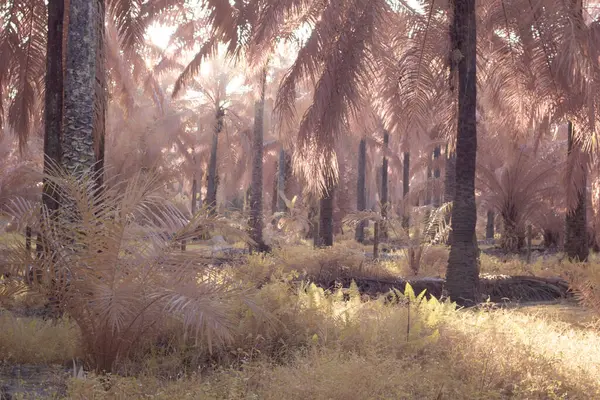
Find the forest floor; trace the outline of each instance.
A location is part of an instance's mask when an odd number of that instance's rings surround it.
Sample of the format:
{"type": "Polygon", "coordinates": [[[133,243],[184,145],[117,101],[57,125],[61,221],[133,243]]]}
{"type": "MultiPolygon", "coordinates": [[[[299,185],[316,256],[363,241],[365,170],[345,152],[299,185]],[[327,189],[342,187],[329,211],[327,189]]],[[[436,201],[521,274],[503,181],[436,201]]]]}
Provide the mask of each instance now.
{"type": "MultiPolygon", "coordinates": [[[[73,367],[82,356],[81,334],[77,324],[66,317],[59,320],[45,319],[44,299],[33,295],[22,295],[0,304],[0,399],[36,398],[113,399],[492,399],[600,399],[600,334],[595,313],[578,304],[573,297],[541,301],[505,301],[499,306],[491,301],[475,309],[459,310],[447,303],[425,298],[419,301],[413,295],[393,305],[381,297],[361,295],[360,287],[324,290],[316,285],[305,284],[306,280],[330,282],[367,278],[378,280],[405,278],[442,279],[448,250],[442,246],[429,247],[423,252],[419,270],[411,269],[402,249],[377,263],[369,260],[364,247],[344,240],[331,249],[316,251],[305,245],[285,246],[268,256],[237,254],[195,244],[187,250],[230,261],[232,276],[259,284],[258,304],[282,323],[267,328],[248,315],[240,315],[231,343],[212,352],[203,346],[191,346],[174,340],[168,347],[158,345],[148,348],[120,367],[117,375],[99,376],[87,371],[75,373],[73,367]]],[[[561,266],[560,255],[538,251],[529,264],[521,256],[504,255],[482,246],[481,271],[483,276],[504,276],[508,275],[553,277],[561,266]]]]}

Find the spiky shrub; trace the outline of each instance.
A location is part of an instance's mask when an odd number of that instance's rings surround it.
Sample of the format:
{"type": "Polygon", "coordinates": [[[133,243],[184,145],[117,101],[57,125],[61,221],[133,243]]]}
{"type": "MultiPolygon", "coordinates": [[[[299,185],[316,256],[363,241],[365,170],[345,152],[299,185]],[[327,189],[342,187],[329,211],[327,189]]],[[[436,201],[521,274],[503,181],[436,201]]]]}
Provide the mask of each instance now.
{"type": "Polygon", "coordinates": [[[109,182],[101,192],[97,191],[92,173],[76,176],[59,173],[47,178],[57,189],[62,205],[58,213],[50,214],[37,204],[24,200],[14,200],[10,212],[20,223],[33,225],[41,233],[38,255],[31,254],[20,242],[11,243],[3,264],[13,279],[29,280],[31,289],[52,298],[57,307],[68,314],[79,326],[88,363],[97,371],[112,371],[118,363],[140,349],[142,336],[146,343],[168,323],[178,323],[184,336],[197,342],[202,340],[210,349],[231,339],[233,303],[247,300],[249,293],[241,286],[230,281],[207,263],[202,263],[194,252],[180,252],[178,243],[206,230],[219,230],[223,234],[247,238],[243,232],[218,219],[198,214],[188,221],[175,205],[165,199],[164,183],[151,174],[138,173],[124,182],[109,182]]]}
{"type": "Polygon", "coordinates": [[[362,221],[375,221],[397,237],[410,272],[415,275],[419,274],[423,260],[438,258],[429,256],[434,252],[435,244],[444,243],[447,239],[450,228],[446,217],[451,209],[453,203],[445,203],[439,207],[426,206],[413,208],[411,216],[412,222],[410,229],[402,228],[402,217],[390,211],[386,217],[382,217],[379,213],[371,211],[362,211],[350,214],[343,220],[354,227],[362,221]]]}
{"type": "Polygon", "coordinates": [[[539,217],[539,210],[550,208],[546,206],[547,199],[556,197],[557,193],[560,193],[560,181],[556,178],[560,167],[553,154],[545,155],[536,154],[531,148],[522,147],[520,148],[512,148],[507,160],[502,167],[495,169],[487,165],[483,161],[478,164],[479,173],[477,178],[480,186],[485,189],[482,200],[482,205],[499,213],[503,222],[503,231],[501,239],[501,246],[505,251],[516,252],[520,250],[525,242],[526,223],[536,221],[536,217],[546,229],[552,229],[552,219],[547,221],[539,217]]]}

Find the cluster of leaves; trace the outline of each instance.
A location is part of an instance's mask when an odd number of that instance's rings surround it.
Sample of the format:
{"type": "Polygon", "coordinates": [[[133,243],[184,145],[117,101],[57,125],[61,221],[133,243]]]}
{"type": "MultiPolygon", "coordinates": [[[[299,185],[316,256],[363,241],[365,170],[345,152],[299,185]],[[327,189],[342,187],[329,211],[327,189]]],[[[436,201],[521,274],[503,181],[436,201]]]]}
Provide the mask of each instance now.
{"type": "Polygon", "coordinates": [[[199,213],[189,220],[171,203],[164,199],[164,184],[153,175],[140,172],[127,181],[114,182],[99,194],[92,173],[77,177],[60,173],[47,177],[64,202],[58,213],[50,213],[37,203],[21,199],[14,200],[10,208],[11,215],[21,224],[27,224],[40,234],[35,255],[20,241],[9,243],[3,254],[2,272],[12,279],[28,283],[31,289],[47,296],[74,320],[80,328],[88,360],[97,370],[110,371],[118,361],[135,350],[142,340],[152,336],[153,330],[172,319],[179,321],[187,335],[197,340],[206,342],[210,349],[231,339],[233,300],[247,299],[252,307],[251,294],[245,286],[229,280],[219,271],[192,252],[180,252],[179,243],[197,236],[208,230],[247,239],[245,233],[218,219],[199,213]]]}

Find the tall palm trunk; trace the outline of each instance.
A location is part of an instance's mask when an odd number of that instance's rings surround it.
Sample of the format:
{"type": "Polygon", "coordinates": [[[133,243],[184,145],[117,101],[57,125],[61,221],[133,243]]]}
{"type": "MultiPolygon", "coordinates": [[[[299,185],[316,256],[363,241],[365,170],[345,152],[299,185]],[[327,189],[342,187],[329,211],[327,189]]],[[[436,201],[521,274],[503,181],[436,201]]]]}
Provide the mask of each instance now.
{"type": "Polygon", "coordinates": [[[99,189],[103,183],[105,151],[106,118],[107,98],[105,38],[105,0],[94,0],[96,8],[96,19],[95,23],[96,33],[96,64],[94,104],[95,116],[93,134],[95,149],[96,165],[95,163],[96,180],[96,184],[99,189]]]}
{"type": "MultiPolygon", "coordinates": [[[[389,133],[386,131],[384,131],[383,146],[384,144],[384,156],[382,162],[381,192],[381,214],[384,219],[387,217],[388,213],[389,202],[388,197],[389,193],[388,186],[389,182],[388,175],[388,160],[385,152],[388,150],[389,144],[389,133]]],[[[380,226],[378,230],[379,238],[383,239],[387,239],[388,235],[388,232],[385,226],[380,226]]]]}
{"type": "Polygon", "coordinates": [[[433,176],[434,180],[433,189],[433,208],[439,208],[441,204],[441,195],[439,189],[439,182],[441,174],[440,168],[439,161],[441,154],[441,148],[439,145],[434,148],[433,155],[433,176]]]}
{"type": "Polygon", "coordinates": [[[326,190],[323,194],[319,203],[319,220],[318,243],[320,247],[327,247],[333,245],[333,222],[334,200],[334,185],[333,180],[329,177],[326,190]]]}
{"type": "MultiPolygon", "coordinates": [[[[63,111],[63,33],[63,25],[65,9],[63,0],[49,0],[48,5],[47,36],[47,58],[45,84],[45,109],[44,156],[44,175],[50,174],[56,167],[61,165],[61,146],[63,111]]],[[[54,216],[59,207],[60,198],[48,178],[43,178],[43,186],[42,203],[49,215],[54,216]]],[[[45,241],[42,235],[38,232],[36,243],[36,252],[40,255],[44,252],[45,241]]]]}
{"type": "MultiPolygon", "coordinates": [[[[365,138],[362,138],[359,145],[358,163],[357,184],[357,211],[364,211],[366,208],[366,142],[365,138]]],[[[363,243],[364,241],[364,236],[365,222],[361,220],[356,227],[355,236],[356,241],[363,243]]]]}
{"type": "Polygon", "coordinates": [[[494,239],[495,229],[494,220],[495,222],[495,214],[493,210],[488,210],[487,213],[486,234],[486,240],[492,240],[494,239]]]}
{"type": "MultiPolygon", "coordinates": [[[[589,244],[587,234],[587,163],[580,166],[575,165],[574,168],[580,168],[581,179],[577,188],[577,203],[575,208],[567,211],[566,221],[564,249],[570,261],[577,261],[586,262],[589,255],[589,244]]],[[[580,30],[585,29],[585,23],[583,17],[583,0],[571,0],[570,4],[573,17],[576,22],[575,29],[580,30]]],[[[568,157],[572,157],[574,153],[578,153],[582,152],[580,140],[576,139],[573,123],[568,120],[568,157]]]]}
{"type": "MultiPolygon", "coordinates": [[[[276,172],[273,177],[272,184],[271,209],[271,214],[275,214],[278,211],[279,199],[278,189],[279,185],[279,160],[275,161],[275,170],[276,172]]],[[[276,226],[276,222],[273,218],[272,224],[276,226]]]]}
{"type": "Polygon", "coordinates": [[[286,211],[287,206],[283,198],[279,194],[279,192],[286,194],[286,190],[287,158],[286,153],[282,146],[279,153],[278,171],[277,192],[277,211],[282,212],[286,211]]]}
{"type": "MultiPolygon", "coordinates": [[[[587,165],[585,164],[580,166],[576,165],[572,168],[581,168],[580,175],[582,173],[581,186],[577,188],[577,203],[575,208],[568,210],[566,217],[564,250],[570,260],[586,262],[589,255],[589,244],[587,238],[586,194],[587,190],[587,165]]],[[[568,121],[568,157],[573,157],[573,153],[581,151],[580,145],[574,136],[574,130],[572,122],[568,121]]]]}
{"type": "MultiPolygon", "coordinates": [[[[455,187],[456,173],[456,157],[455,152],[449,153],[449,147],[447,144],[446,151],[446,163],[445,167],[444,188],[444,202],[453,202],[454,200],[455,187]]],[[[447,241],[446,245],[451,245],[452,241],[452,229],[448,233],[447,241]]],[[[451,219],[451,215],[449,212],[446,216],[446,223],[450,223],[451,219]]]]}
{"type": "Polygon", "coordinates": [[[218,105],[215,118],[215,125],[213,133],[209,163],[208,169],[207,184],[206,206],[208,207],[210,214],[216,214],[216,209],[217,185],[218,184],[217,173],[218,175],[217,166],[217,155],[219,135],[223,127],[224,109],[218,105]]]}
{"type": "Polygon", "coordinates": [[[64,121],[62,143],[62,164],[69,173],[81,173],[92,168],[96,162],[96,154],[94,142],[95,106],[97,46],[98,42],[97,36],[98,32],[97,24],[98,12],[95,2],[87,0],[70,0],[65,80],[64,85],[64,121]]]}
{"type": "MultiPolygon", "coordinates": [[[[61,138],[63,110],[63,37],[64,0],[49,0],[48,5],[48,20],[47,53],[45,103],[44,166],[44,173],[49,174],[53,167],[61,164],[61,138]]],[[[54,190],[46,178],[44,179],[43,190],[43,203],[49,212],[56,211],[59,203],[54,190]]]]}
{"type": "Polygon", "coordinates": [[[410,220],[409,214],[410,210],[409,197],[408,199],[410,188],[410,152],[404,152],[403,157],[403,198],[404,208],[402,222],[402,226],[405,230],[409,228],[410,220]]]}
{"type": "Polygon", "coordinates": [[[264,125],[265,92],[266,86],[266,77],[267,71],[265,67],[262,73],[260,85],[260,98],[255,104],[254,134],[253,143],[253,162],[250,207],[250,236],[254,242],[253,249],[262,252],[270,250],[265,244],[263,238],[263,212],[262,208],[263,186],[263,147],[264,125]]]}
{"type": "Polygon", "coordinates": [[[446,287],[449,297],[460,305],[473,305],[479,301],[479,278],[478,251],[475,233],[477,216],[475,198],[475,184],[477,137],[476,114],[476,0],[453,0],[452,59],[458,66],[458,115],[456,151],[456,178],[455,195],[452,212],[452,225],[453,235],[446,276],[446,287]]]}

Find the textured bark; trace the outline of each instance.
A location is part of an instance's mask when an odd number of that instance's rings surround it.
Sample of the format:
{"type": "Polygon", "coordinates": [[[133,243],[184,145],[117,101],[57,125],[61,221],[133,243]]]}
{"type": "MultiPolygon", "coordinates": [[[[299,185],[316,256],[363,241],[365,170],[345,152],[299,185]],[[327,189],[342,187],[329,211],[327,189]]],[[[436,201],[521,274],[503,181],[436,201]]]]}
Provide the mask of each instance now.
{"type": "MultiPolygon", "coordinates": [[[[357,211],[364,211],[366,208],[366,140],[362,138],[359,145],[357,183],[357,211]]],[[[366,225],[364,221],[358,222],[355,232],[355,240],[363,244],[365,238],[364,231],[366,225]]]]}
{"type": "Polygon", "coordinates": [[[476,11],[475,0],[453,0],[453,25],[451,29],[452,58],[458,67],[458,114],[456,152],[456,183],[452,214],[452,225],[453,235],[446,276],[446,289],[450,298],[460,305],[475,305],[479,300],[479,269],[478,260],[479,254],[475,234],[477,216],[475,198],[475,182],[477,139],[476,114],[476,11]]]}
{"type": "Polygon", "coordinates": [[[278,182],[277,187],[278,191],[277,196],[278,201],[277,204],[277,211],[281,212],[285,212],[287,208],[286,204],[283,198],[278,194],[281,192],[287,195],[286,190],[287,176],[288,158],[284,149],[280,149],[278,167],[278,182]]]}
{"type": "Polygon", "coordinates": [[[198,199],[197,199],[199,191],[198,185],[198,181],[196,171],[196,158],[195,156],[193,157],[194,171],[192,177],[191,200],[191,213],[193,217],[196,213],[198,209],[198,199]]]}
{"type": "MultiPolygon", "coordinates": [[[[53,166],[59,166],[61,162],[61,138],[63,110],[63,36],[64,2],[60,0],[49,0],[48,5],[48,16],[47,51],[45,103],[44,164],[44,173],[49,174],[53,166]]],[[[44,178],[43,189],[43,203],[49,212],[57,211],[59,204],[59,200],[53,188],[48,180],[44,178]]]]}
{"type": "Polygon", "coordinates": [[[456,174],[456,156],[454,152],[450,153],[447,152],[445,171],[444,184],[444,202],[450,202],[454,201],[455,186],[456,174]]]}
{"type": "Polygon", "coordinates": [[[71,0],[69,10],[69,20],[66,65],[66,75],[64,85],[64,121],[62,143],[62,163],[66,170],[72,173],[80,173],[93,167],[96,161],[96,154],[94,144],[94,124],[96,119],[94,110],[96,83],[96,49],[98,41],[96,21],[98,17],[95,1],[85,0],[71,0]]]}
{"type": "MultiPolygon", "coordinates": [[[[382,205],[381,214],[384,219],[386,218],[388,213],[389,201],[388,197],[389,193],[388,184],[389,184],[388,173],[388,160],[384,153],[382,164],[381,185],[381,203],[382,205]]],[[[388,235],[387,230],[384,225],[379,226],[379,237],[375,240],[382,239],[387,239],[388,235]]],[[[384,151],[387,151],[389,146],[389,133],[386,131],[384,131],[384,139],[383,143],[384,147],[384,151]]]]}
{"type": "MultiPolygon", "coordinates": [[[[570,261],[587,261],[589,254],[589,246],[587,238],[587,211],[586,207],[587,183],[587,165],[583,165],[581,173],[583,176],[583,185],[577,188],[577,204],[575,208],[568,211],[566,216],[564,249],[570,261]]],[[[575,141],[573,124],[569,120],[568,125],[568,155],[570,156],[572,152],[581,151],[579,142],[575,141]]],[[[580,168],[580,166],[575,166],[575,168],[580,168]]]]}
{"type": "Polygon", "coordinates": [[[210,214],[215,214],[216,210],[217,184],[218,184],[217,176],[218,172],[217,167],[217,155],[219,134],[222,130],[223,126],[224,110],[220,106],[217,110],[215,118],[215,125],[213,133],[207,179],[207,194],[205,203],[209,210],[210,214]]]}
{"type": "Polygon", "coordinates": [[[441,204],[441,194],[438,188],[439,186],[439,181],[441,174],[439,163],[439,159],[441,155],[441,146],[435,146],[433,153],[433,176],[434,180],[433,191],[433,207],[439,208],[441,204]]]}
{"type": "Polygon", "coordinates": [[[327,190],[321,197],[319,205],[319,218],[318,243],[319,247],[327,247],[333,245],[333,223],[334,201],[334,186],[333,182],[328,182],[327,190]]]}
{"type": "Polygon", "coordinates": [[[105,0],[94,0],[97,15],[96,22],[96,66],[94,103],[95,117],[93,129],[93,134],[95,149],[96,164],[94,169],[96,173],[96,183],[97,187],[101,187],[103,183],[105,151],[106,119],[107,99],[106,61],[105,42],[105,0]]]}
{"type": "Polygon", "coordinates": [[[265,244],[263,238],[263,212],[262,208],[263,186],[263,147],[264,125],[265,92],[266,86],[266,67],[262,73],[261,79],[260,98],[255,104],[255,110],[253,146],[253,162],[250,206],[250,236],[255,243],[252,247],[252,251],[258,251],[262,252],[270,250],[265,244]]]}
{"type": "MultiPolygon", "coordinates": [[[[279,167],[279,163],[277,160],[275,163],[276,167],[275,169],[276,173],[274,174],[272,182],[271,205],[271,214],[275,214],[277,212],[278,206],[278,200],[280,196],[278,195],[279,179],[279,172],[278,174],[279,167]]],[[[272,224],[275,226],[276,222],[273,218],[272,224]]]]}
{"type": "Polygon", "coordinates": [[[408,199],[410,187],[410,152],[404,152],[403,157],[403,195],[404,209],[404,213],[402,221],[402,228],[408,229],[410,222],[409,211],[410,205],[408,199]]]}
{"type": "MultiPolygon", "coordinates": [[[[453,202],[454,200],[455,187],[456,173],[456,156],[454,152],[450,153],[448,151],[448,147],[447,145],[446,157],[446,161],[444,183],[444,202],[453,202]]],[[[451,245],[452,241],[452,230],[448,231],[447,245],[451,245]]],[[[446,214],[446,222],[448,225],[451,221],[451,213],[446,214]]]]}
{"type": "Polygon", "coordinates": [[[486,240],[490,240],[494,239],[495,229],[495,223],[494,225],[495,218],[495,214],[493,210],[488,210],[487,213],[486,234],[486,240]]]}
{"type": "Polygon", "coordinates": [[[379,257],[379,244],[381,235],[380,234],[380,224],[381,223],[377,222],[374,225],[374,230],[373,251],[373,257],[376,261],[379,257]]]}

